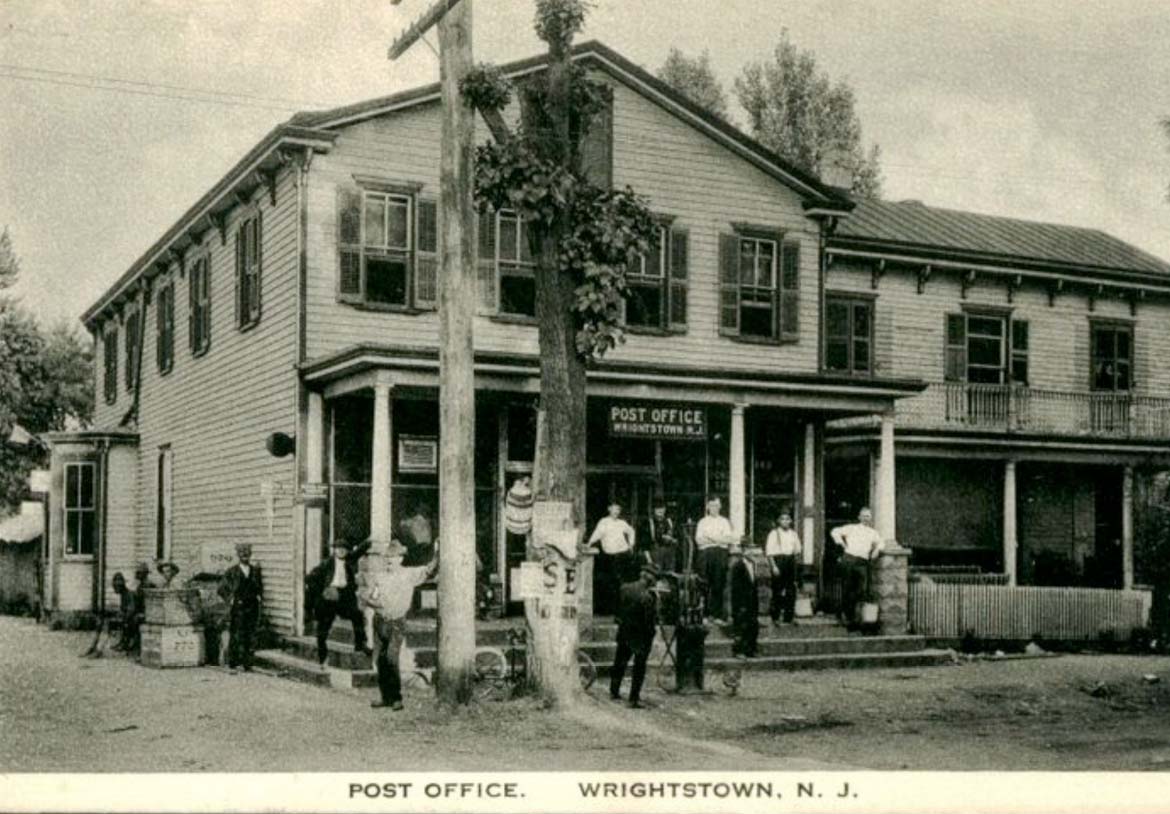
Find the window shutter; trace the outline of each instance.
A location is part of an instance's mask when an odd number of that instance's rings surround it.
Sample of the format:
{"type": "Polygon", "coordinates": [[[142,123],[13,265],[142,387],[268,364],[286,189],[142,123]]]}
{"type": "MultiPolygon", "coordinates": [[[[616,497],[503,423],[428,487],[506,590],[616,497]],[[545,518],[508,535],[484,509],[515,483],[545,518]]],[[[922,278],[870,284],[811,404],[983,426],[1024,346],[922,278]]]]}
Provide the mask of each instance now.
{"type": "Polygon", "coordinates": [[[438,253],[438,211],[437,202],[432,199],[419,199],[416,206],[417,219],[416,227],[415,284],[415,306],[424,309],[435,309],[438,297],[437,284],[439,258],[438,253]]]}
{"type": "Polygon", "coordinates": [[[671,229],[669,243],[669,309],[668,322],[671,329],[685,330],[687,321],[687,301],[689,234],[686,229],[671,229]]]}
{"type": "Polygon", "coordinates": [[[139,351],[138,345],[140,333],[139,326],[140,314],[135,310],[127,316],[125,324],[126,333],[125,348],[125,360],[124,381],[127,392],[131,392],[134,388],[134,372],[136,365],[136,357],[139,351]]]}
{"type": "Polygon", "coordinates": [[[477,272],[479,304],[481,311],[494,314],[498,308],[496,262],[496,215],[493,210],[479,215],[477,272]]]}
{"type": "Polygon", "coordinates": [[[261,314],[262,249],[262,214],[257,212],[252,221],[252,246],[253,252],[251,268],[251,284],[249,288],[249,309],[248,318],[251,323],[259,321],[261,314]]]}
{"type": "Polygon", "coordinates": [[[197,288],[201,259],[197,259],[192,265],[188,278],[188,335],[189,349],[193,352],[197,351],[198,345],[196,333],[199,316],[197,312],[197,288]]]}
{"type": "Polygon", "coordinates": [[[967,364],[966,331],[966,319],[964,314],[948,314],[945,318],[945,348],[944,377],[946,381],[957,382],[965,381],[967,364]]]}
{"type": "Polygon", "coordinates": [[[211,324],[211,315],[212,305],[210,288],[211,278],[211,263],[210,256],[206,256],[203,263],[199,294],[200,292],[200,299],[199,351],[203,352],[207,350],[210,344],[211,324]]]}
{"type": "Polygon", "coordinates": [[[117,396],[117,384],[118,336],[116,328],[112,328],[104,334],[103,347],[105,361],[104,380],[104,395],[107,403],[115,403],[117,396]]]}
{"type": "Polygon", "coordinates": [[[583,177],[592,184],[603,189],[612,188],[613,140],[613,132],[612,97],[610,97],[603,108],[595,114],[581,140],[579,148],[581,169],[583,177]]]}
{"type": "Polygon", "coordinates": [[[791,241],[781,244],[781,271],[778,289],[779,305],[779,338],[783,340],[799,340],[799,293],[800,271],[800,246],[798,242],[791,241]]]}
{"type": "Polygon", "coordinates": [[[720,282],[720,332],[737,335],[739,331],[739,284],[738,280],[739,250],[739,238],[733,234],[721,234],[719,238],[720,282]]]}
{"type": "Polygon", "coordinates": [[[240,224],[236,231],[235,262],[235,277],[236,281],[235,304],[235,314],[237,326],[243,325],[244,317],[244,297],[246,296],[244,274],[244,259],[245,241],[244,224],[240,224]]]}
{"type": "Polygon", "coordinates": [[[1029,327],[1027,321],[1021,320],[1011,320],[1011,354],[1010,381],[1023,385],[1028,385],[1028,361],[1029,339],[1029,327]]]}
{"type": "Polygon", "coordinates": [[[166,286],[160,286],[156,295],[156,361],[159,372],[166,372],[165,347],[165,308],[166,286]]]}
{"type": "Polygon", "coordinates": [[[353,188],[340,188],[338,192],[338,237],[339,263],[338,294],[339,300],[360,301],[362,297],[361,251],[362,196],[360,190],[353,188]]]}

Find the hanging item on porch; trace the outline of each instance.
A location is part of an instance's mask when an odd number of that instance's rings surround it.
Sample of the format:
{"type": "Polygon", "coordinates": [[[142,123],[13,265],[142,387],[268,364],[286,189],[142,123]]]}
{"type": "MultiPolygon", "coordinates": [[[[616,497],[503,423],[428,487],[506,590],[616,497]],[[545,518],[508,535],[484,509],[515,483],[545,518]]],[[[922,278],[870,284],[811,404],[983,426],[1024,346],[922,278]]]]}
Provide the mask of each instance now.
{"type": "Polygon", "coordinates": [[[530,480],[526,475],[517,479],[507,492],[505,504],[505,524],[507,531],[516,535],[525,536],[531,532],[532,525],[534,498],[530,484],[530,480]]]}
{"type": "Polygon", "coordinates": [[[636,402],[611,403],[608,413],[608,429],[610,437],[642,438],[693,441],[704,441],[707,436],[705,407],[692,405],[670,405],[636,402]]]}
{"type": "Polygon", "coordinates": [[[398,446],[398,467],[400,472],[412,473],[433,474],[437,471],[437,438],[433,436],[416,436],[400,435],[398,446]]]}

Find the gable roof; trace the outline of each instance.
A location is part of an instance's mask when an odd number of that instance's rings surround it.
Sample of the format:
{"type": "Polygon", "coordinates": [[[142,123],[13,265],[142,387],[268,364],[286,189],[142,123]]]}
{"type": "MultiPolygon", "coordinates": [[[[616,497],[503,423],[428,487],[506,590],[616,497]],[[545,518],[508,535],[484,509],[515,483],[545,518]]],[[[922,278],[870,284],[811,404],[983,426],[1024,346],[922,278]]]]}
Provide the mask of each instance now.
{"type": "MultiPolygon", "coordinates": [[[[802,195],[806,208],[828,210],[839,213],[849,212],[853,204],[847,195],[787,161],[725,120],[711,113],[647,71],[598,41],[592,40],[573,46],[571,56],[576,63],[600,69],[691,126],[702,131],[802,195]]],[[[327,110],[298,113],[289,120],[288,124],[317,129],[331,129],[439,99],[440,87],[437,82],[428,85],[387,96],[327,110]]],[[[513,79],[543,70],[547,63],[547,55],[538,55],[499,66],[501,74],[513,79]]]]}
{"type": "Polygon", "coordinates": [[[977,261],[1021,263],[1086,271],[1120,272],[1128,275],[1153,275],[1170,278],[1170,264],[1128,243],[1096,229],[1038,222],[928,206],[916,201],[891,202],[859,199],[848,218],[842,219],[829,242],[831,246],[844,246],[892,249],[923,256],[952,256],[977,261]]]}

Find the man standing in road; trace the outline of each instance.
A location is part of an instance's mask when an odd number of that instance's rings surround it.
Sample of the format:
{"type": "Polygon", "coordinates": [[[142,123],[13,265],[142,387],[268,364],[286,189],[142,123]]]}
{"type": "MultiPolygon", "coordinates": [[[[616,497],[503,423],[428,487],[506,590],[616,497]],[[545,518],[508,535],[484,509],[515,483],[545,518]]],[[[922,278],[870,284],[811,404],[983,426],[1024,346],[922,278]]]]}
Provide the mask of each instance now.
{"type": "Polygon", "coordinates": [[[837,564],[841,576],[842,606],[840,613],[843,622],[850,627],[858,623],[857,606],[863,599],[868,581],[870,564],[881,552],[883,545],[880,535],[873,527],[873,515],[869,507],[864,507],[859,511],[858,522],[834,528],[830,533],[832,540],[844,550],[837,564]]]}
{"type": "Polygon", "coordinates": [[[707,614],[718,623],[727,623],[727,610],[725,600],[725,586],[727,575],[729,545],[739,542],[739,536],[734,530],[729,520],[721,514],[721,499],[717,496],[710,496],[707,502],[707,514],[698,522],[695,532],[695,540],[698,571],[707,584],[707,614]]]}
{"type": "Polygon", "coordinates": [[[618,627],[616,639],[617,647],[610,682],[610,695],[613,700],[620,700],[620,690],[626,667],[632,656],[633,662],[628,707],[641,708],[640,694],[645,675],[647,662],[655,635],[656,609],[653,590],[657,577],[657,572],[651,564],[642,565],[639,578],[621,586],[617,616],[618,627]]]}
{"type": "Polygon", "coordinates": [[[225,571],[218,589],[218,594],[229,605],[229,637],[228,668],[233,674],[238,666],[246,672],[251,672],[256,631],[260,616],[263,593],[263,584],[260,567],[251,561],[252,549],[251,544],[241,543],[236,545],[237,563],[225,571]]]}
{"type": "Polygon", "coordinates": [[[338,539],[333,542],[333,556],[316,566],[306,578],[306,607],[315,620],[318,664],[324,667],[328,654],[327,639],[335,619],[339,616],[350,621],[353,628],[355,650],[371,656],[372,652],[367,645],[364,618],[357,605],[356,592],[356,562],[370,546],[367,542],[355,547],[348,540],[338,539]]]}
{"type": "Polygon", "coordinates": [[[773,626],[779,623],[781,611],[785,623],[793,623],[796,594],[796,571],[802,549],[800,538],[793,528],[792,515],[785,510],[776,518],[776,526],[768,534],[765,545],[765,554],[769,560],[771,572],[771,596],[769,613],[773,626]]]}

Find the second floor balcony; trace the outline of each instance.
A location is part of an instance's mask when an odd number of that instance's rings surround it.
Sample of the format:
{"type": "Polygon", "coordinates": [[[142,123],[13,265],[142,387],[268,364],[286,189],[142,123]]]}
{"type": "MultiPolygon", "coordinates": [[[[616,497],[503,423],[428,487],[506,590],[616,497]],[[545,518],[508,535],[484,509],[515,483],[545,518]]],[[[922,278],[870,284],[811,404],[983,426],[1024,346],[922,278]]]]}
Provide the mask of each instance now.
{"type": "Polygon", "coordinates": [[[898,401],[897,423],[898,429],[946,430],[1127,439],[1170,440],[1170,397],[1159,397],[1117,392],[1077,392],[1040,389],[1017,385],[973,384],[958,382],[933,382],[920,394],[898,401]]]}

